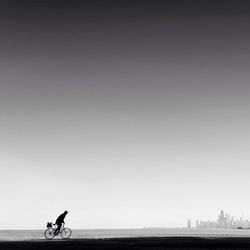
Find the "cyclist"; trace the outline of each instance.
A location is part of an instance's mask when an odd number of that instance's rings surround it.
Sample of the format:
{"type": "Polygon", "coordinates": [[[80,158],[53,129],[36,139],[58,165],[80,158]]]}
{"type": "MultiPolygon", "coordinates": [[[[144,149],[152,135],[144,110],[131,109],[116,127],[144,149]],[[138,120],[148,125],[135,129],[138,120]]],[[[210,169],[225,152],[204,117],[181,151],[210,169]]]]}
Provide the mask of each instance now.
{"type": "Polygon", "coordinates": [[[62,224],[65,224],[64,220],[66,215],[67,215],[68,211],[66,209],[63,214],[62,212],[61,216],[60,214],[55,223],[56,226],[57,224],[57,227],[55,231],[55,235],[57,235],[60,231],[62,224]]]}

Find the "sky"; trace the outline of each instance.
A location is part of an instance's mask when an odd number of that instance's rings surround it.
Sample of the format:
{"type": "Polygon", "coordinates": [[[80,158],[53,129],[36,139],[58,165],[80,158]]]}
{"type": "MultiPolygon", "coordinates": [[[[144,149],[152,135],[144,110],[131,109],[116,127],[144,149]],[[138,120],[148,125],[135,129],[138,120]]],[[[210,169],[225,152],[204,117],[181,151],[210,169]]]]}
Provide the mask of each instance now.
{"type": "Polygon", "coordinates": [[[216,219],[221,209],[236,217],[243,215],[250,219],[249,183],[250,117],[250,75],[249,71],[250,61],[250,3],[246,1],[118,1],[52,1],[30,0],[18,1],[1,1],[0,10],[0,190],[1,203],[0,229],[42,229],[48,221],[53,221],[67,208],[66,225],[72,228],[129,228],[152,227],[186,227],[189,217],[193,224],[196,219],[216,219]]]}

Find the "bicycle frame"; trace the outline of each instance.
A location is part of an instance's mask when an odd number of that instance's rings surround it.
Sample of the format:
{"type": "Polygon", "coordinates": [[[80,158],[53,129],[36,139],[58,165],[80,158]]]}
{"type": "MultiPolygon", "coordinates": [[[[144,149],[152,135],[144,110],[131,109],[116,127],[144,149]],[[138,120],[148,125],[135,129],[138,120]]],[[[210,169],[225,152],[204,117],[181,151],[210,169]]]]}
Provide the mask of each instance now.
{"type": "MultiPolygon", "coordinates": [[[[63,223],[58,233],[59,235],[61,233],[64,228],[65,228],[64,223],[63,223]]],[[[55,225],[54,223],[52,228],[55,230],[57,230],[56,223],[55,225]]]]}

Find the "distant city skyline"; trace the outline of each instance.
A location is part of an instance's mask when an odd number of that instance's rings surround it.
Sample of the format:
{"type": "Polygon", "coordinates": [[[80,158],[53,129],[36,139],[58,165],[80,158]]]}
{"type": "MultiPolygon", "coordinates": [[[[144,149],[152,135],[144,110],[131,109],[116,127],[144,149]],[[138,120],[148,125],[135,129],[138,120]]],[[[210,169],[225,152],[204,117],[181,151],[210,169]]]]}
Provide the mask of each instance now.
{"type": "MultiPolygon", "coordinates": [[[[250,226],[250,220],[245,218],[244,217],[242,214],[240,218],[236,218],[229,214],[224,212],[224,210],[221,210],[219,215],[216,221],[210,220],[206,221],[202,220],[196,220],[196,225],[194,226],[198,229],[203,228],[207,228],[207,229],[211,228],[212,229],[216,228],[227,229],[248,228],[249,230],[250,226]]],[[[189,225],[188,226],[190,229],[189,225]]]]}
{"type": "Polygon", "coordinates": [[[0,1],[0,129],[0,196],[1,200],[0,229],[40,229],[46,226],[47,221],[53,221],[65,210],[69,210],[65,224],[71,228],[131,228],[154,227],[187,227],[187,217],[193,222],[198,218],[208,219],[223,208],[238,218],[243,210],[246,218],[250,218],[249,186],[250,138],[250,70],[250,1],[147,1],[84,1],[25,0],[21,1],[0,1]]]}

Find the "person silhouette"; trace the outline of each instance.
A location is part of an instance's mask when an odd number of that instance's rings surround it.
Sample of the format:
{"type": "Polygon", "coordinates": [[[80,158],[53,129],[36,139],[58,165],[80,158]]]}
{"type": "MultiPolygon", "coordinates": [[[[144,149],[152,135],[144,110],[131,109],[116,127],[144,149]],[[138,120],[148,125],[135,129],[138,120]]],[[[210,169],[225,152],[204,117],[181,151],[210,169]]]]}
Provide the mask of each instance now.
{"type": "Polygon", "coordinates": [[[61,216],[60,214],[59,216],[56,220],[55,225],[57,225],[57,227],[55,231],[55,235],[57,235],[59,232],[61,228],[62,224],[65,224],[64,220],[66,215],[67,215],[68,211],[66,209],[63,214],[62,212],[61,216]]]}

